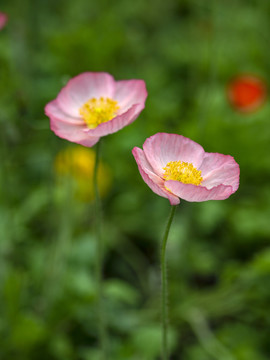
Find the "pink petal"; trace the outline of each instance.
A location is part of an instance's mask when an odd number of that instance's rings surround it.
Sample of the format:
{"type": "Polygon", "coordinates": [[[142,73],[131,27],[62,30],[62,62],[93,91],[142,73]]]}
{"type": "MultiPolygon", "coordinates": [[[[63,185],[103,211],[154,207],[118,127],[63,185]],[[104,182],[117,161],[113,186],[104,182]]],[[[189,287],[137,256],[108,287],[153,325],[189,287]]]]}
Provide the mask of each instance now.
{"type": "Polygon", "coordinates": [[[157,174],[162,177],[164,172],[164,168],[168,162],[173,161],[182,161],[186,162],[191,163],[197,168],[200,166],[203,160],[204,150],[200,145],[193,141],[181,135],[173,134],[162,133],[158,133],[148,138],[147,138],[143,145],[143,149],[146,156],[149,162],[157,174]]]}
{"type": "Polygon", "coordinates": [[[178,181],[170,180],[165,181],[165,187],[167,188],[174,194],[180,198],[192,202],[198,202],[210,200],[223,200],[227,198],[234,192],[231,186],[219,185],[210,189],[205,188],[207,187],[192,185],[194,184],[185,184],[178,181]]]}
{"type": "Polygon", "coordinates": [[[150,187],[153,192],[163,197],[168,198],[171,204],[172,205],[176,205],[180,203],[180,199],[172,194],[164,188],[164,181],[158,176],[154,173],[152,168],[144,154],[143,150],[137,147],[133,147],[132,153],[137,163],[139,171],[142,177],[146,184],[150,187]]]}
{"type": "Polygon", "coordinates": [[[117,116],[111,120],[107,122],[102,123],[95,128],[93,129],[86,129],[85,131],[91,135],[92,136],[104,136],[113,133],[117,132],[119,130],[135,121],[144,107],[144,104],[136,104],[138,105],[133,105],[128,111],[122,114],[117,116]]]}
{"type": "Polygon", "coordinates": [[[146,83],[142,80],[125,80],[121,81],[117,81],[116,84],[115,93],[113,98],[118,101],[118,103],[120,107],[119,113],[121,114],[125,112],[131,107],[135,104],[144,104],[146,100],[147,96],[147,92],[145,84],[146,83]]]}
{"type": "Polygon", "coordinates": [[[107,97],[112,98],[115,90],[115,80],[110,74],[101,72],[99,73],[85,72],[71,79],[63,89],[60,92],[57,97],[58,104],[63,111],[71,116],[79,117],[79,110],[82,105],[90,99],[93,98],[107,97]]]}
{"type": "Polygon", "coordinates": [[[90,136],[86,133],[83,130],[85,126],[84,125],[76,124],[72,124],[61,121],[60,121],[56,118],[52,116],[50,118],[50,122],[51,130],[58,136],[65,139],[88,147],[92,147],[93,145],[99,141],[99,137],[96,137],[90,136]]]}
{"type": "Polygon", "coordinates": [[[45,113],[49,118],[53,117],[59,119],[57,120],[62,121],[70,124],[81,125],[85,125],[86,128],[86,126],[84,120],[80,118],[71,116],[62,111],[61,108],[60,108],[57,100],[53,100],[45,106],[45,113]]]}
{"type": "Polygon", "coordinates": [[[240,171],[239,166],[236,162],[233,157],[229,155],[225,155],[217,153],[205,153],[203,161],[199,169],[202,171],[203,180],[202,185],[210,189],[220,184],[233,186],[232,187],[234,193],[239,187],[239,179],[240,171]]]}
{"type": "Polygon", "coordinates": [[[0,30],[5,26],[8,19],[8,17],[5,13],[1,12],[0,13],[0,30]]]}

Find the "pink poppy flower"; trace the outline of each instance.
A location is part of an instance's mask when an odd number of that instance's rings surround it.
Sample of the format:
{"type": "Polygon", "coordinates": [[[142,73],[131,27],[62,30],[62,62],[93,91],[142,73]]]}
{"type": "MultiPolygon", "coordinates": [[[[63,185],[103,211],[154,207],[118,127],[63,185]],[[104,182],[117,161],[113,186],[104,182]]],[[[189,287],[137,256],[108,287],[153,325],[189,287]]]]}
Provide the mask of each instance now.
{"type": "Polygon", "coordinates": [[[97,73],[85,72],[71,79],[58,95],[56,99],[47,104],[45,108],[45,113],[50,119],[51,128],[57,136],[85,146],[90,147],[99,141],[100,137],[116,132],[134,121],[139,115],[144,108],[147,93],[144,80],[129,80],[115,81],[113,77],[107,73],[97,73]]]}
{"type": "Polygon", "coordinates": [[[156,194],[169,199],[171,205],[176,205],[180,203],[180,198],[192,202],[198,202],[210,200],[222,200],[227,198],[239,188],[239,176],[240,172],[239,167],[232,156],[205,152],[201,145],[183,136],[175,134],[158,133],[146,139],[143,145],[143,150],[137,147],[133,148],[132,152],[137,163],[141,176],[146,183],[156,194]]]}
{"type": "Polygon", "coordinates": [[[0,30],[5,26],[8,19],[8,17],[5,13],[1,12],[0,13],[0,30]]]}

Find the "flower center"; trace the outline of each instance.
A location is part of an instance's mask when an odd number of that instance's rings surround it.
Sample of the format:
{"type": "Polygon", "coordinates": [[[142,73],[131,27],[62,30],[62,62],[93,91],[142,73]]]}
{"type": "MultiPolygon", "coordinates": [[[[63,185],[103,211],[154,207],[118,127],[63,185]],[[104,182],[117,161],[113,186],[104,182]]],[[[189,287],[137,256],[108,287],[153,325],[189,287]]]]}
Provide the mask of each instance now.
{"type": "Polygon", "coordinates": [[[79,110],[80,114],[90,129],[96,128],[100,123],[106,122],[110,120],[115,117],[116,113],[119,108],[117,101],[107,98],[100,97],[99,99],[93,98],[88,100],[79,110]]]}
{"type": "Polygon", "coordinates": [[[167,164],[165,168],[162,168],[165,170],[163,176],[164,180],[174,180],[179,181],[186,184],[200,185],[203,179],[201,175],[201,171],[197,170],[193,165],[194,164],[190,163],[179,161],[172,161],[168,163],[167,164]]]}

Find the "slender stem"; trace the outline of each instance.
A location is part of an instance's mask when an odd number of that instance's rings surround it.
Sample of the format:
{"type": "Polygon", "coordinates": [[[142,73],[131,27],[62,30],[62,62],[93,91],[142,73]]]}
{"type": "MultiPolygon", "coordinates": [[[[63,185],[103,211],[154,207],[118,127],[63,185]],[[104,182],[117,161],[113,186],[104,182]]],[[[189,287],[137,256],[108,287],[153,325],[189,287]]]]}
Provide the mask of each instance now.
{"type": "Polygon", "coordinates": [[[166,255],[166,246],[169,233],[170,229],[172,223],[176,208],[176,206],[171,206],[171,210],[166,228],[161,246],[161,282],[162,290],[161,288],[162,294],[162,360],[168,360],[167,338],[168,318],[168,304],[167,297],[168,299],[167,290],[167,278],[166,255]]]}
{"type": "Polygon", "coordinates": [[[102,220],[101,203],[98,186],[98,169],[100,157],[100,150],[101,140],[97,143],[96,150],[96,156],[95,160],[93,180],[94,184],[95,202],[96,231],[96,249],[97,253],[96,260],[96,271],[97,293],[98,319],[98,324],[99,328],[98,333],[101,352],[101,360],[107,360],[107,339],[106,326],[104,306],[103,291],[103,248],[102,225],[102,220]]]}

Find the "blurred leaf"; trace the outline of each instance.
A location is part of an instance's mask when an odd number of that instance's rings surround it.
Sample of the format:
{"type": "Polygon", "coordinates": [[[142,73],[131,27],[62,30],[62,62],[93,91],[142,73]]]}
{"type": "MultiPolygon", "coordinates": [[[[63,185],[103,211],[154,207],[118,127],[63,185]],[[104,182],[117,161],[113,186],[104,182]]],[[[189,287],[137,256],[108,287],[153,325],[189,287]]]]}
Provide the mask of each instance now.
{"type": "MultiPolygon", "coordinates": [[[[134,345],[137,350],[136,353],[141,359],[145,360],[149,360],[154,359],[160,354],[161,348],[161,325],[148,325],[140,328],[136,328],[132,336],[132,341],[134,345]]],[[[172,351],[176,344],[177,339],[177,335],[173,329],[169,329],[168,334],[168,348],[172,351]]]]}
{"type": "Polygon", "coordinates": [[[106,295],[110,301],[121,302],[131,305],[134,305],[138,303],[139,295],[135,288],[134,288],[126,283],[116,279],[111,279],[106,281],[105,287],[105,291],[106,295]]]}

